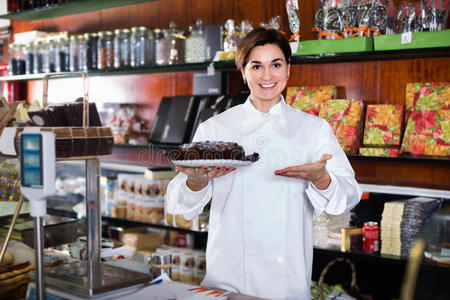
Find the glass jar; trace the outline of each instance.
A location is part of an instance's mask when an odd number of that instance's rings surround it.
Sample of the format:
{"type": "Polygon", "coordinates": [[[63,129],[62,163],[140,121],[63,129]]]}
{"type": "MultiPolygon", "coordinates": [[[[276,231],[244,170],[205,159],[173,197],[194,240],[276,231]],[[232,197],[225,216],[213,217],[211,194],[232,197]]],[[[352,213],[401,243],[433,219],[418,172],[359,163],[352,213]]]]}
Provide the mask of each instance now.
{"type": "Polygon", "coordinates": [[[133,27],[131,30],[131,51],[130,56],[131,62],[131,66],[135,67],[136,66],[143,66],[149,64],[148,53],[147,49],[149,48],[148,41],[148,34],[149,30],[145,27],[141,26],[142,27],[133,27]]]}
{"type": "Polygon", "coordinates": [[[32,43],[26,44],[24,50],[26,63],[25,64],[25,73],[28,74],[33,74],[34,70],[34,59],[35,51],[34,44],[32,43]]]}
{"type": "Polygon", "coordinates": [[[98,33],[99,36],[97,44],[97,65],[98,69],[110,69],[114,68],[114,33],[111,31],[103,31],[98,33]]]}
{"type": "MultiPolygon", "coordinates": [[[[155,29],[154,32],[155,55],[155,63],[158,65],[163,65],[168,64],[168,56],[169,58],[168,52],[169,52],[167,48],[163,38],[164,36],[164,32],[160,29],[155,29]]],[[[166,31],[168,30],[163,30],[166,31]]]]}
{"type": "Polygon", "coordinates": [[[190,34],[185,41],[185,63],[204,62],[206,59],[206,44],[205,33],[202,19],[197,19],[196,25],[189,28],[190,34]]]}
{"type": "Polygon", "coordinates": [[[182,30],[176,28],[176,22],[170,22],[169,26],[169,30],[165,31],[164,39],[164,43],[166,43],[165,47],[169,50],[168,64],[176,64],[184,62],[184,54],[185,38],[182,30]]]}
{"type": "Polygon", "coordinates": [[[56,64],[57,48],[57,44],[55,40],[53,39],[48,39],[46,42],[48,51],[47,52],[47,58],[44,62],[44,73],[55,72],[56,72],[56,64]]]}
{"type": "Polygon", "coordinates": [[[70,54],[69,45],[69,41],[67,37],[61,37],[56,41],[57,45],[56,64],[56,72],[68,72],[70,69],[69,52],[70,54]]]}
{"type": "Polygon", "coordinates": [[[97,58],[97,50],[98,34],[96,33],[86,33],[85,35],[84,33],[85,45],[84,50],[85,64],[83,69],[86,70],[96,70],[98,65],[97,58]]]}
{"type": "Polygon", "coordinates": [[[114,64],[115,68],[128,67],[130,66],[130,37],[131,33],[129,29],[115,29],[114,50],[114,64]]]}
{"type": "Polygon", "coordinates": [[[77,35],[71,35],[69,41],[69,52],[70,60],[69,58],[70,63],[69,68],[71,72],[79,71],[80,69],[80,61],[78,49],[79,47],[79,40],[77,35]]]}
{"type": "Polygon", "coordinates": [[[34,56],[33,73],[36,74],[43,73],[43,56],[41,52],[41,48],[43,47],[43,41],[42,41],[39,40],[34,42],[34,56]]]}
{"type": "Polygon", "coordinates": [[[16,44],[14,47],[14,54],[13,63],[15,63],[15,67],[13,67],[13,69],[15,73],[14,75],[16,75],[25,74],[26,68],[25,45],[20,44],[16,44]]]}

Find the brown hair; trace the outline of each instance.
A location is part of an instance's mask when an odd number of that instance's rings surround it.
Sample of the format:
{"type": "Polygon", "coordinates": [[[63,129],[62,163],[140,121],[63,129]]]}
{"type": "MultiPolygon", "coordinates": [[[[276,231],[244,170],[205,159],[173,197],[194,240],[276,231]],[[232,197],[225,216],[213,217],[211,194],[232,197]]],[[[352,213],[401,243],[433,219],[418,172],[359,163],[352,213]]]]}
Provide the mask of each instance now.
{"type": "Polygon", "coordinates": [[[236,52],[235,63],[238,69],[243,70],[248,62],[248,57],[255,46],[262,46],[268,44],[273,44],[278,46],[282,51],[285,57],[286,62],[289,64],[291,59],[292,54],[291,49],[289,43],[283,34],[276,30],[275,29],[257,28],[248,33],[240,42],[236,52]]]}

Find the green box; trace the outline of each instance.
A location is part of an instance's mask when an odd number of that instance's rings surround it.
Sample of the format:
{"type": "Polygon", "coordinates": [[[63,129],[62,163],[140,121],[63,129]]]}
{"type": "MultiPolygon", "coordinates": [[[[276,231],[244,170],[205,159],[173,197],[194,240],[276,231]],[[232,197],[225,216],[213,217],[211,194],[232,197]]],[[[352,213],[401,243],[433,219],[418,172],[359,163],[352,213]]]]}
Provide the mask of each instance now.
{"type": "Polygon", "coordinates": [[[411,43],[403,44],[401,43],[402,39],[402,34],[384,35],[374,37],[374,43],[375,51],[386,50],[410,49],[423,48],[448,47],[450,46],[450,29],[440,31],[420,32],[413,32],[412,35],[411,43]]]}
{"type": "Polygon", "coordinates": [[[353,37],[340,40],[314,40],[300,41],[296,54],[301,56],[304,55],[322,54],[329,53],[341,53],[358,52],[362,52],[373,51],[373,37],[353,37]]]}

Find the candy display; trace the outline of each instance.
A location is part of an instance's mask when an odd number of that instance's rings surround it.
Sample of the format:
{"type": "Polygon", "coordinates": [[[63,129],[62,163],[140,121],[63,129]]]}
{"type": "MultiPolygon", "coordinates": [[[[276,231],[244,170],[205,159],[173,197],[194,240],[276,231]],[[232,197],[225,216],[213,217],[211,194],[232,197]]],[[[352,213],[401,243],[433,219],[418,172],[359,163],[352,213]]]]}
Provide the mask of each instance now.
{"type": "Polygon", "coordinates": [[[450,156],[450,110],[435,110],[431,111],[413,111],[410,115],[406,126],[401,149],[401,152],[416,155],[445,156],[450,156]]]}
{"type": "Polygon", "coordinates": [[[360,133],[362,122],[362,118],[363,104],[362,100],[336,99],[332,100],[324,101],[321,106],[319,113],[319,117],[323,118],[329,122],[341,146],[346,153],[356,153],[359,147],[360,137],[360,133]]]}
{"type": "Polygon", "coordinates": [[[394,148],[368,148],[364,147],[359,149],[359,151],[360,155],[365,156],[384,157],[397,157],[398,155],[398,149],[394,148]]]}
{"type": "Polygon", "coordinates": [[[291,31],[293,35],[291,36],[290,41],[293,41],[298,42],[300,39],[300,24],[301,24],[298,12],[299,7],[298,6],[298,0],[286,0],[285,4],[289,23],[289,28],[291,31]]]}
{"type": "Polygon", "coordinates": [[[288,87],[286,94],[286,103],[305,112],[316,115],[318,115],[321,103],[324,101],[336,98],[337,92],[336,87],[332,86],[306,86],[304,87],[288,87]]]}
{"type": "Polygon", "coordinates": [[[401,256],[406,256],[410,254],[411,250],[418,238],[420,238],[423,228],[427,223],[432,214],[440,208],[441,201],[436,199],[419,197],[408,200],[388,202],[385,203],[381,221],[381,254],[385,254],[401,256]]]}
{"type": "Polygon", "coordinates": [[[367,105],[363,144],[365,146],[375,146],[380,147],[399,146],[400,144],[401,129],[403,114],[403,105],[396,105],[385,104],[381,105],[367,105]]]}
{"type": "Polygon", "coordinates": [[[405,109],[406,113],[405,120],[408,120],[409,114],[413,111],[440,110],[439,109],[447,110],[450,109],[450,82],[435,82],[431,83],[407,83],[406,88],[405,109]]]}
{"type": "Polygon", "coordinates": [[[18,174],[1,174],[0,177],[0,201],[17,201],[19,200],[20,192],[20,179],[18,174]]]}

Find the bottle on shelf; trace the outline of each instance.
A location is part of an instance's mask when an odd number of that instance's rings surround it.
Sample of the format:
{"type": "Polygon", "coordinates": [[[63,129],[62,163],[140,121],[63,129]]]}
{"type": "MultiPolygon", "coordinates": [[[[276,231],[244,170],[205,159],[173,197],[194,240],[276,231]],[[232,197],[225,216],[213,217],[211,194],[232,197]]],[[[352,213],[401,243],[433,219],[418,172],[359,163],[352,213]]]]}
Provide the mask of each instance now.
{"type": "Polygon", "coordinates": [[[56,56],[56,72],[68,72],[70,69],[70,63],[69,58],[70,60],[69,51],[69,41],[67,37],[60,37],[56,42],[57,47],[56,56]]]}
{"type": "Polygon", "coordinates": [[[25,74],[33,74],[34,72],[34,62],[35,50],[34,43],[30,43],[26,45],[25,46],[24,50],[25,58],[25,74]]]}
{"type": "Polygon", "coordinates": [[[98,65],[97,56],[97,52],[98,34],[96,33],[88,33],[84,34],[84,39],[85,45],[84,50],[85,64],[83,68],[85,70],[96,70],[98,65]]]}
{"type": "Polygon", "coordinates": [[[148,54],[151,53],[148,48],[149,48],[149,29],[143,26],[139,27],[133,27],[131,30],[131,51],[130,55],[131,65],[133,67],[149,65],[150,61],[148,54]]]}
{"type": "Polygon", "coordinates": [[[164,41],[164,35],[168,34],[166,29],[163,30],[159,29],[154,29],[154,33],[155,53],[155,63],[158,65],[163,65],[168,64],[168,59],[169,55],[168,54],[169,52],[167,48],[166,50],[166,44],[164,41]]]}

